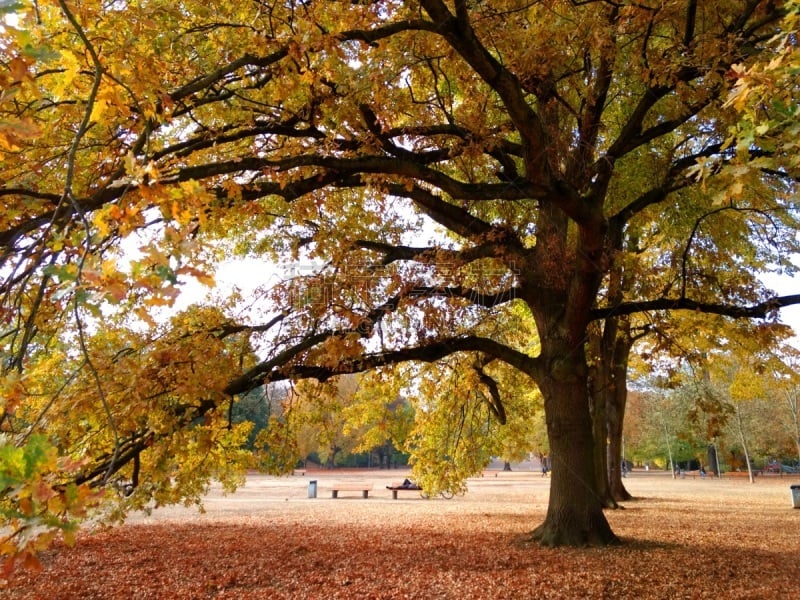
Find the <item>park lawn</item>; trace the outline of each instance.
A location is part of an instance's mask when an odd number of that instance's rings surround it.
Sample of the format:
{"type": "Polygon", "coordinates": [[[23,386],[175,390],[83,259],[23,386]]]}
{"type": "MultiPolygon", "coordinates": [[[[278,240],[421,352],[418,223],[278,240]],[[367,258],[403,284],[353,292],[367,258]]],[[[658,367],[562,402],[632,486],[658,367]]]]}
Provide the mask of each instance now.
{"type": "Polygon", "coordinates": [[[500,473],[470,480],[469,492],[461,498],[425,500],[408,491],[394,501],[385,486],[406,475],[398,471],[343,472],[322,472],[281,479],[254,475],[238,493],[226,497],[213,488],[205,503],[207,513],[172,507],[133,517],[128,524],[114,529],[84,533],[75,548],[55,548],[42,555],[42,573],[17,572],[2,593],[9,599],[247,598],[514,598],[790,598],[800,594],[800,510],[792,509],[790,486],[800,479],[763,478],[750,485],[746,480],[674,479],[659,473],[633,473],[625,482],[637,499],[606,515],[623,545],[602,549],[544,549],[526,542],[526,534],[545,516],[549,480],[529,472],[500,473]],[[366,501],[356,491],[332,500],[328,486],[339,480],[372,482],[375,487],[366,501]],[[317,498],[309,498],[311,480],[316,481],[317,498]]]}

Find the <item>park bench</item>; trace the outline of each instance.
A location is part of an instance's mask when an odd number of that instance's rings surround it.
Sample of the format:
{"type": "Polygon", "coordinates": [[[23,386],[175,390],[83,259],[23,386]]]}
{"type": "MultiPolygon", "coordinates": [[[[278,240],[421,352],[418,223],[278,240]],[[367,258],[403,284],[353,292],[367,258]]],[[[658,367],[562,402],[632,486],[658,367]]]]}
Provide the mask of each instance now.
{"type": "Polygon", "coordinates": [[[363,498],[368,498],[368,492],[373,489],[373,484],[369,483],[342,482],[332,484],[332,498],[338,498],[338,493],[341,491],[360,491],[363,498]]]}
{"type": "Polygon", "coordinates": [[[715,477],[715,473],[712,471],[706,471],[704,475],[700,470],[693,470],[691,471],[686,471],[685,474],[686,477],[697,478],[708,478],[710,479],[715,477]]]}
{"type": "Polygon", "coordinates": [[[421,492],[423,489],[415,484],[411,485],[405,485],[401,482],[394,482],[386,488],[392,491],[392,499],[398,499],[398,492],[403,491],[412,491],[421,492]]]}
{"type": "Polygon", "coordinates": [[[767,470],[765,469],[758,472],[759,476],[764,477],[783,477],[783,472],[781,471],[767,470]]]}

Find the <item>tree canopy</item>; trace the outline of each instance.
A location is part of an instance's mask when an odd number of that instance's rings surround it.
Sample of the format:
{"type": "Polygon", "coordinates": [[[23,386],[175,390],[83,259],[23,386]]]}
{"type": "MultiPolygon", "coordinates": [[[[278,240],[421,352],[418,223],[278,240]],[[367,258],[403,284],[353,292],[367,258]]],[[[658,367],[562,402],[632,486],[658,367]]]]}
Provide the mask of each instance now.
{"type": "Polygon", "coordinates": [[[440,381],[469,386],[495,419],[506,421],[508,384],[535,386],[543,397],[553,467],[550,510],[533,537],[548,545],[615,543],[596,494],[586,346],[593,321],[680,310],[764,320],[799,297],[777,297],[758,280],[759,272],[793,269],[788,257],[797,249],[796,156],[789,135],[796,127],[796,84],[768,107],[766,88],[746,128],[741,118],[774,56],[794,51],[796,38],[774,39],[797,10],[797,2],[681,0],[636,1],[500,0],[490,2],[293,0],[228,4],[152,0],[104,4],[46,0],[3,8],[19,15],[4,24],[0,143],[3,153],[0,226],[0,295],[4,449],[21,465],[0,487],[25,491],[0,505],[23,530],[45,514],[67,522],[71,486],[95,490],[123,475],[141,504],[194,497],[238,452],[248,432],[227,424],[234,398],[266,383],[392,369],[397,365],[457,361],[462,380],[448,373],[440,381]],[[264,261],[248,276],[265,284],[235,308],[232,300],[170,312],[188,277],[213,286],[214,263],[235,255],[264,261]],[[275,278],[275,265],[295,265],[296,277],[275,278]],[[765,127],[758,114],[783,110],[765,127]]]}

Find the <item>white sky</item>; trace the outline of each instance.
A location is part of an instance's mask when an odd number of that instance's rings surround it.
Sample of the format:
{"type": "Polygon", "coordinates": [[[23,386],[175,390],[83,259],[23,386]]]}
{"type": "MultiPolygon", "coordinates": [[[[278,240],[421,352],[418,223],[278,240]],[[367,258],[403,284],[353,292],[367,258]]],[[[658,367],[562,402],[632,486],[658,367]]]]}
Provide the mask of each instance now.
{"type": "MultiPolygon", "coordinates": [[[[800,294],[800,278],[783,275],[769,274],[761,277],[762,281],[779,296],[800,294]]],[[[800,333],[800,304],[781,308],[779,315],[779,320],[793,328],[796,334],[792,341],[793,345],[800,348],[800,338],[796,335],[800,333]]]]}

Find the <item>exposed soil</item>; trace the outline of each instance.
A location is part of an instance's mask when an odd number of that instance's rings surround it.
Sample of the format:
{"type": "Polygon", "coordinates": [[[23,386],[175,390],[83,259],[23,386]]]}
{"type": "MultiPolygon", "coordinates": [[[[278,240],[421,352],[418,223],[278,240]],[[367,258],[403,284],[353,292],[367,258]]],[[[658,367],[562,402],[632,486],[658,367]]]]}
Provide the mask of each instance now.
{"type": "Polygon", "coordinates": [[[521,541],[544,518],[550,481],[533,472],[499,472],[471,480],[466,496],[424,500],[415,492],[402,492],[396,501],[385,486],[408,475],[402,471],[370,471],[354,472],[314,472],[282,479],[253,475],[237,494],[225,496],[213,488],[205,501],[206,513],[174,506],[132,517],[124,527],[83,534],[75,548],[57,547],[43,555],[43,573],[18,572],[0,594],[9,599],[50,599],[241,598],[509,599],[534,598],[742,598],[792,598],[800,594],[800,510],[792,508],[790,484],[800,484],[799,478],[765,477],[750,485],[746,480],[678,479],[659,473],[633,472],[625,483],[638,500],[627,502],[624,509],[606,513],[613,528],[625,543],[608,549],[544,549],[521,541]],[[356,491],[341,492],[338,499],[331,499],[331,483],[340,481],[367,482],[375,486],[366,500],[356,491]],[[309,480],[317,481],[317,498],[309,498],[309,480]]]}

